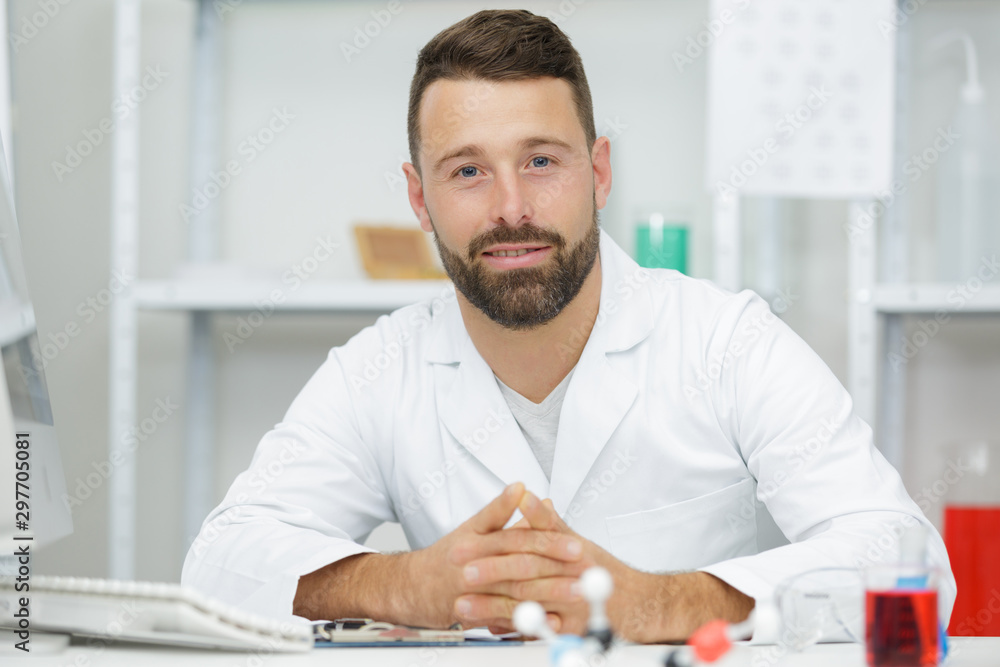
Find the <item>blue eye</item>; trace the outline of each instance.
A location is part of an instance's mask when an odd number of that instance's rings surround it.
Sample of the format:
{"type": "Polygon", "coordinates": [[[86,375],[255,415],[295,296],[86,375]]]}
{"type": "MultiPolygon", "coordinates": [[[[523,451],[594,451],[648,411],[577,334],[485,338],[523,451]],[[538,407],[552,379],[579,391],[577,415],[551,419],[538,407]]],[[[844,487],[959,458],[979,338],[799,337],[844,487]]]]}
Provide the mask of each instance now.
{"type": "Polygon", "coordinates": [[[471,166],[468,166],[461,168],[459,173],[464,177],[469,178],[474,177],[478,172],[478,168],[471,166]]]}
{"type": "Polygon", "coordinates": [[[532,163],[534,167],[543,168],[549,165],[549,157],[540,156],[533,158],[532,163]]]}

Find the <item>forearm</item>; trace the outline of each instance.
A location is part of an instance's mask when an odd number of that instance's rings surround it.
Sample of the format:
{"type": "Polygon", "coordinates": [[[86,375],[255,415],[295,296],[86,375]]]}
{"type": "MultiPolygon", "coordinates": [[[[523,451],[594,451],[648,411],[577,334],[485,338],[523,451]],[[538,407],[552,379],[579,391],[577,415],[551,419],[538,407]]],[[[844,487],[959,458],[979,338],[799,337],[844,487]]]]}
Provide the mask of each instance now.
{"type": "Polygon", "coordinates": [[[293,604],[293,613],[314,620],[359,617],[410,625],[431,626],[434,621],[426,612],[427,601],[416,587],[417,583],[410,574],[413,569],[413,553],[390,554],[364,553],[345,558],[301,577],[293,604]]]}
{"type": "Polygon", "coordinates": [[[702,572],[693,572],[674,574],[655,574],[639,572],[636,578],[628,584],[617,606],[620,625],[618,631],[633,641],[649,643],[687,639],[702,624],[715,619],[737,622],[744,620],[754,607],[754,600],[713,575],[702,572]]]}

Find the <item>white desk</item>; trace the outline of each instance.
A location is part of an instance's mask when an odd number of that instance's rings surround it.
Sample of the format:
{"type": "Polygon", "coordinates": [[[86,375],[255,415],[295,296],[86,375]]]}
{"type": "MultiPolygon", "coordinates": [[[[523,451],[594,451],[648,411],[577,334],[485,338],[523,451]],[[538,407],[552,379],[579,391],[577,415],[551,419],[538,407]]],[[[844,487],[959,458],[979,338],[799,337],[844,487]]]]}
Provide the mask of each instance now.
{"type": "MultiPolygon", "coordinates": [[[[549,667],[547,646],[538,644],[520,646],[453,648],[319,649],[303,654],[264,654],[114,646],[106,648],[71,645],[48,655],[36,652],[29,658],[14,656],[5,645],[0,654],[0,664],[40,667],[87,667],[91,666],[128,667],[188,666],[263,667],[359,666],[369,667],[549,667]]],[[[716,665],[720,667],[865,667],[863,647],[855,644],[818,645],[801,654],[790,653],[777,658],[774,646],[738,646],[716,665]]],[[[1000,638],[954,638],[951,650],[946,667],[995,667],[1000,664],[1000,638]]],[[[665,646],[631,646],[618,649],[609,654],[608,667],[641,667],[661,665],[665,646]]],[[[37,635],[32,633],[33,645],[37,635]]],[[[594,667],[603,667],[596,661],[594,667]]]]}

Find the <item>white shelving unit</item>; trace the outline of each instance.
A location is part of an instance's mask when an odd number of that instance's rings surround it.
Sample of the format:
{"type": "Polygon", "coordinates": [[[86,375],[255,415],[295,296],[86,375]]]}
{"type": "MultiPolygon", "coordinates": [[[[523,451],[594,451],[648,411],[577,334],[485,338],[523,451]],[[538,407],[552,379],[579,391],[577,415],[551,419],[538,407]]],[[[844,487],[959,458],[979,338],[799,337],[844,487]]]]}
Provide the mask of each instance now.
{"type": "MultiPolygon", "coordinates": [[[[874,425],[880,450],[897,469],[902,469],[906,453],[905,434],[907,366],[889,364],[890,354],[902,355],[900,342],[904,337],[907,318],[929,319],[942,314],[950,318],[1000,313],[1000,284],[984,284],[973,293],[958,283],[909,282],[909,213],[905,198],[897,198],[877,224],[878,236],[873,228],[851,245],[849,299],[849,388],[859,412],[874,425]]],[[[902,165],[910,153],[904,143],[909,116],[906,105],[911,81],[912,48],[909,23],[902,23],[897,29],[895,166],[902,165]]],[[[861,211],[855,208],[851,216],[860,225],[861,211]]],[[[897,172],[896,178],[903,182],[904,176],[897,172]]]]}
{"type": "Polygon", "coordinates": [[[175,280],[138,281],[133,290],[137,308],[144,310],[203,312],[252,311],[259,308],[262,300],[275,290],[281,293],[281,302],[266,302],[277,312],[369,313],[388,312],[405,305],[440,296],[452,284],[447,281],[331,281],[304,283],[295,291],[284,291],[279,284],[264,280],[244,280],[240,281],[179,279],[175,280]]]}
{"type": "Polygon", "coordinates": [[[877,311],[884,315],[927,315],[942,312],[950,315],[971,314],[993,314],[1000,313],[1000,284],[985,285],[970,298],[964,297],[954,284],[926,283],[910,283],[881,285],[877,287],[874,298],[874,304],[877,311]],[[955,304],[956,299],[962,300],[962,304],[955,304]]]}
{"type": "Polygon", "coordinates": [[[849,331],[849,389],[854,399],[857,410],[877,428],[877,441],[884,455],[897,469],[903,465],[905,450],[905,435],[906,365],[891,366],[888,362],[890,353],[904,356],[898,343],[903,337],[905,317],[928,319],[943,315],[949,318],[988,314],[1000,314],[1000,285],[985,285],[971,298],[962,297],[956,285],[932,283],[878,283],[865,277],[874,275],[875,267],[868,258],[874,253],[852,252],[849,331]]]}
{"type": "Polygon", "coordinates": [[[906,317],[931,319],[941,315],[949,318],[1000,313],[1000,285],[985,285],[971,298],[964,298],[954,284],[923,283],[879,283],[863,280],[860,275],[873,275],[875,266],[864,268],[865,258],[855,256],[851,290],[849,336],[850,390],[859,413],[867,419],[873,414],[880,450],[898,470],[902,467],[905,456],[905,435],[906,365],[889,364],[889,355],[894,354],[905,357],[898,342],[903,338],[906,317]]]}
{"type": "MultiPolygon", "coordinates": [[[[955,284],[909,282],[909,214],[905,198],[899,196],[882,217],[873,224],[866,215],[875,200],[856,200],[849,203],[848,225],[863,232],[853,236],[848,246],[848,387],[858,414],[876,429],[876,442],[887,459],[900,470],[904,462],[905,446],[906,366],[890,367],[889,354],[899,354],[907,318],[927,318],[942,314],[952,317],[1000,313],[1000,284],[983,284],[971,298],[964,297],[955,284]]],[[[740,205],[738,197],[715,197],[713,218],[715,281],[728,288],[737,290],[741,284],[740,205]]],[[[911,78],[911,47],[908,22],[902,22],[896,30],[895,94],[893,161],[897,171],[909,154],[905,141],[909,116],[906,106],[911,78]]],[[[905,176],[897,172],[896,179],[905,182],[905,176]]]]}
{"type": "MultiPolygon", "coordinates": [[[[125,461],[109,480],[109,577],[117,579],[135,579],[136,480],[134,455],[122,448],[123,435],[136,424],[137,356],[138,314],[142,311],[171,311],[187,315],[191,324],[185,397],[184,496],[183,527],[185,537],[184,552],[213,505],[214,438],[214,347],[211,324],[214,313],[253,312],[265,300],[276,313],[322,313],[333,315],[388,312],[405,305],[441,296],[451,283],[444,281],[308,281],[291,290],[278,280],[242,275],[217,263],[218,210],[210,205],[190,228],[188,248],[189,265],[179,267],[173,280],[134,280],[111,305],[110,326],[109,453],[125,461]],[[278,289],[280,301],[268,300],[278,289]]],[[[199,0],[192,104],[192,183],[203,183],[218,161],[221,77],[219,72],[220,22],[211,0],[199,0]]],[[[139,110],[128,115],[115,132],[112,162],[112,267],[138,276],[139,205],[139,110]]],[[[141,0],[116,0],[113,95],[137,86],[140,69],[141,0]]]]}
{"type": "MultiPolygon", "coordinates": [[[[123,446],[123,436],[136,421],[137,312],[132,288],[126,287],[112,303],[109,310],[109,460],[122,460],[122,464],[109,480],[109,573],[112,578],[134,579],[136,470],[134,454],[123,446]]],[[[112,138],[111,249],[112,268],[137,276],[138,261],[139,185],[139,114],[136,110],[121,120],[112,138]]],[[[114,65],[112,94],[116,97],[138,85],[140,67],[141,5],[139,0],[116,0],[114,25],[114,65]]]]}

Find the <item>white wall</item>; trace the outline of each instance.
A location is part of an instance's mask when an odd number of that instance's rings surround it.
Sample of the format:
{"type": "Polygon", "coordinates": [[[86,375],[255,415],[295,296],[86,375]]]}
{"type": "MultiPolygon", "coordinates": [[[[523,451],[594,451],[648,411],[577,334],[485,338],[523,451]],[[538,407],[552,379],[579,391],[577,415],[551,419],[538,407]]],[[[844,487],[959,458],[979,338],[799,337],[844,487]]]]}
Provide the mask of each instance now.
{"type": "MultiPolygon", "coordinates": [[[[329,234],[343,250],[318,269],[315,280],[361,276],[349,224],[365,219],[415,224],[402,187],[392,177],[406,153],[405,120],[408,87],[417,49],[440,29],[487,4],[410,0],[378,37],[348,64],[340,50],[385,2],[244,2],[224,18],[224,127],[220,160],[241,159],[239,143],[265,125],[274,107],[287,108],[296,118],[221,194],[221,257],[255,271],[284,271],[312,252],[316,237],[329,234]]],[[[19,214],[41,338],[77,321],[82,332],[49,363],[48,376],[71,489],[107,456],[107,312],[86,323],[76,308],[109,284],[109,139],[60,183],[50,165],[110,112],[112,0],[70,3],[15,54],[15,131],[19,214]]],[[[625,128],[613,142],[615,184],[603,222],[615,237],[627,244],[634,210],[649,204],[682,204],[693,210],[692,273],[711,276],[709,204],[702,184],[706,57],[679,73],[670,55],[701,30],[709,8],[706,0],[636,1],[589,0],[558,21],[583,55],[593,93],[598,129],[625,128]]],[[[261,434],[276,422],[331,346],[339,344],[372,318],[273,317],[231,353],[221,338],[237,326],[233,316],[215,318],[218,384],[216,497],[247,464],[261,434]]],[[[145,0],[143,64],[159,65],[171,74],[142,104],[142,277],[168,277],[184,257],[186,225],[177,208],[193,199],[187,179],[193,1],[145,0]]],[[[1000,434],[995,395],[1000,381],[1000,325],[995,318],[982,326],[955,321],[910,362],[907,480],[913,494],[943,474],[936,448],[954,438],[1000,434]]],[[[846,205],[841,202],[788,202],[782,284],[798,298],[785,317],[844,380],[846,365],[846,205]]],[[[180,518],[183,411],[179,411],[139,448],[140,514],[138,578],[177,580],[183,551],[180,518]]],[[[139,417],[148,415],[158,398],[183,402],[186,321],[180,314],[141,315],[139,417]]],[[[911,20],[918,41],[946,26],[964,25],[978,37],[992,117],[1000,119],[1000,43],[986,38],[1000,33],[1000,3],[927,4],[911,20]]],[[[106,486],[100,487],[74,511],[76,534],[37,559],[39,571],[92,576],[106,575],[106,486]]],[[[920,149],[949,114],[961,75],[956,51],[950,55],[917,58],[909,140],[920,149]]],[[[933,272],[932,184],[931,172],[912,189],[914,275],[926,278],[933,272]]],[[[489,4],[556,13],[573,3],[555,1],[489,4]]],[[[13,2],[12,30],[39,8],[34,0],[13,2]]],[[[757,223],[752,212],[748,221],[748,261],[757,223]]]]}

